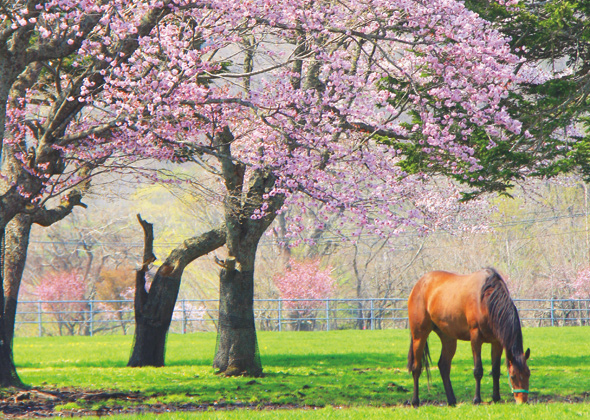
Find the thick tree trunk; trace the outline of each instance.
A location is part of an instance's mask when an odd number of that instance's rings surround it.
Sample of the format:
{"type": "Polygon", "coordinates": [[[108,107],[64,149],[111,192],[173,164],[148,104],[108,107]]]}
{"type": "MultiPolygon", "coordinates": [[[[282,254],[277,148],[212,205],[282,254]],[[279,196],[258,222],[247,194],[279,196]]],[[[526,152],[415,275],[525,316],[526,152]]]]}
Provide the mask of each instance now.
{"type": "Polygon", "coordinates": [[[128,363],[129,367],[152,366],[164,366],[165,360],[165,348],[166,336],[171,322],[180,284],[180,276],[166,276],[161,274],[161,267],[153,281],[149,293],[145,291],[145,279],[135,282],[140,287],[136,291],[136,295],[145,293],[145,297],[140,300],[136,297],[136,305],[135,314],[136,326],[132,353],[128,363]]]}
{"type": "Polygon", "coordinates": [[[12,348],[12,341],[13,341],[18,294],[26,261],[30,235],[32,220],[30,215],[21,214],[16,216],[8,225],[6,229],[6,246],[4,252],[4,286],[5,306],[4,311],[7,342],[12,348]]]}
{"type": "Polygon", "coordinates": [[[284,197],[276,195],[266,201],[265,197],[272,189],[276,180],[272,174],[256,170],[250,177],[245,189],[245,166],[231,159],[231,147],[233,136],[228,128],[218,135],[219,147],[222,153],[220,159],[223,176],[227,190],[224,205],[227,230],[226,235],[229,256],[220,275],[220,292],[218,334],[217,346],[213,366],[226,376],[241,375],[262,376],[262,368],[258,351],[253,308],[254,286],[254,271],[256,251],[261,237],[276,217],[276,212],[282,205],[284,197]],[[263,203],[268,204],[266,216],[262,217],[254,216],[263,203]]]}
{"type": "MultiPolygon", "coordinates": [[[[8,337],[6,333],[5,318],[4,312],[5,310],[5,305],[4,294],[0,292],[0,387],[6,387],[13,386],[22,387],[23,385],[17,374],[12,355],[12,348],[9,343],[8,337]]],[[[0,230],[0,287],[3,288],[4,278],[4,260],[5,230],[3,226],[0,230]]]]}
{"type": "Polygon", "coordinates": [[[262,376],[262,368],[258,350],[253,308],[254,286],[254,271],[242,271],[235,268],[235,259],[229,257],[220,273],[220,289],[218,335],[217,347],[213,365],[227,376],[243,375],[256,376],[262,376]]]}
{"type": "MultiPolygon", "coordinates": [[[[186,240],[178,247],[172,251],[162,266],[158,269],[148,293],[145,288],[145,275],[148,265],[155,258],[151,252],[153,237],[146,233],[145,238],[146,244],[142,269],[136,273],[136,287],[135,310],[136,327],[132,353],[128,363],[129,367],[152,366],[163,366],[165,362],[165,342],[172,318],[184,269],[192,261],[224,245],[225,241],[225,227],[223,226],[199,236],[186,240]]],[[[148,229],[143,221],[144,232],[148,229]]]]}

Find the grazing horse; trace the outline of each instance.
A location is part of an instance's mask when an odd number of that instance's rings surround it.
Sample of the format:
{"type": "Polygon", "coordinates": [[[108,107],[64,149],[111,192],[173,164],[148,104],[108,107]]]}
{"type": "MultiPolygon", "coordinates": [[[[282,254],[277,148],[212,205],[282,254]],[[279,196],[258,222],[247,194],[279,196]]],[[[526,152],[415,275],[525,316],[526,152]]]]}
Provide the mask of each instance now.
{"type": "Polygon", "coordinates": [[[429,354],[427,338],[432,330],[441,338],[442,350],[438,365],[449,405],[456,405],[456,400],[450,380],[451,361],[455,353],[458,339],[471,342],[474,364],[474,375],[476,383],[474,403],[481,403],[480,385],[483,374],[481,355],[482,343],[491,343],[493,387],[493,402],[500,401],[499,384],[502,351],[506,350],[507,367],[513,394],[517,403],[527,403],[530,373],[527,363],[530,353],[530,349],[523,353],[522,333],[518,312],[510,296],[505,282],[495,269],[488,268],[468,275],[459,275],[442,271],[429,272],[419,279],[411,292],[408,302],[409,323],[411,338],[408,360],[408,370],[412,373],[414,381],[413,406],[419,406],[419,379],[422,369],[426,367],[429,378],[429,354]]]}

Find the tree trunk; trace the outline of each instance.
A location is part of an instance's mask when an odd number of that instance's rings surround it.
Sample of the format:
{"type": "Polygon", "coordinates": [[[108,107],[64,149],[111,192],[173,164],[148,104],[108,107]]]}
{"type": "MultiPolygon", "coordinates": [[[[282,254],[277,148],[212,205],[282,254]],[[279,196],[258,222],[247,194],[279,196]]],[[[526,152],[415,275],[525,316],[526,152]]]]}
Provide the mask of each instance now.
{"type": "MultiPolygon", "coordinates": [[[[164,366],[165,360],[165,348],[166,336],[171,322],[180,284],[180,276],[169,277],[161,274],[161,267],[153,281],[149,293],[145,291],[145,277],[136,280],[135,318],[136,326],[132,353],[128,363],[129,367],[152,366],[164,366]],[[145,298],[137,298],[143,294],[145,298]]],[[[136,275],[140,277],[140,271],[136,275]]]]}
{"type": "Polygon", "coordinates": [[[30,215],[19,214],[8,225],[6,229],[6,246],[4,252],[4,286],[5,306],[4,310],[5,318],[6,337],[8,345],[12,347],[14,333],[18,294],[26,261],[32,222],[30,215]]]}
{"type": "Polygon", "coordinates": [[[128,363],[129,367],[154,366],[164,366],[165,360],[165,343],[177,298],[183,272],[186,266],[197,258],[225,245],[225,226],[218,228],[199,236],[186,240],[178,247],[172,251],[166,260],[156,273],[148,293],[145,288],[145,276],[148,266],[155,258],[152,252],[153,232],[151,238],[147,231],[151,225],[139,219],[145,233],[145,242],[144,259],[142,267],[136,274],[135,318],[136,322],[135,337],[131,356],[128,363]]]}
{"type": "Polygon", "coordinates": [[[31,227],[33,223],[46,227],[58,222],[70,214],[75,206],[87,207],[81,201],[82,195],[81,188],[72,191],[60,205],[52,209],[39,208],[34,214],[17,214],[6,227],[5,240],[6,245],[2,252],[4,260],[3,272],[4,276],[4,289],[5,305],[4,309],[6,337],[8,343],[12,348],[18,295],[27,257],[31,227]]]}
{"type": "Polygon", "coordinates": [[[256,376],[262,376],[262,367],[258,350],[253,308],[254,288],[254,272],[236,269],[235,259],[231,257],[226,260],[225,266],[220,273],[220,289],[218,335],[216,352],[213,365],[227,376],[243,375],[256,376]]]}
{"type": "Polygon", "coordinates": [[[259,357],[253,311],[254,283],[254,271],[256,251],[261,237],[276,217],[276,211],[281,208],[285,198],[278,194],[265,199],[274,187],[276,179],[272,173],[259,170],[253,172],[249,178],[247,188],[245,182],[246,166],[232,158],[231,148],[234,138],[228,126],[216,135],[216,144],[220,152],[219,157],[222,174],[227,191],[224,202],[224,211],[226,227],[226,239],[229,257],[220,273],[220,291],[218,337],[216,352],[213,365],[219,372],[229,376],[244,374],[255,376],[262,376],[262,366],[259,357]],[[266,214],[262,217],[255,215],[265,202],[267,206],[266,214]]]}
{"type": "MultiPolygon", "coordinates": [[[[5,303],[4,294],[0,292],[0,387],[4,387],[13,386],[22,387],[23,385],[17,374],[12,355],[12,349],[9,343],[8,337],[6,333],[5,318],[4,312],[5,310],[5,303]]],[[[4,258],[5,236],[5,230],[3,226],[0,230],[0,287],[3,288],[4,278],[4,258]]]]}

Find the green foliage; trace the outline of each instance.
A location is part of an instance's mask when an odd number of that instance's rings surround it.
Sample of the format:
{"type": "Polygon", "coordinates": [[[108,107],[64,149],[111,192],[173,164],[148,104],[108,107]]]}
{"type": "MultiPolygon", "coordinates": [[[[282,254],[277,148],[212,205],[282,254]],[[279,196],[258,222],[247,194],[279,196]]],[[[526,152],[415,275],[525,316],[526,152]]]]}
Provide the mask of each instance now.
{"type": "MultiPolygon", "coordinates": [[[[384,142],[396,145],[405,157],[401,165],[409,173],[423,172],[446,175],[467,186],[464,199],[472,198],[483,192],[498,192],[505,195],[515,182],[525,177],[553,177],[562,173],[579,172],[590,182],[590,136],[573,139],[560,133],[564,130],[587,128],[590,102],[590,0],[552,0],[545,2],[521,2],[516,6],[506,7],[489,0],[467,0],[466,5],[508,36],[513,51],[530,63],[542,63],[541,67],[548,71],[561,71],[568,67],[572,72],[540,84],[536,82],[521,85],[518,92],[513,92],[502,102],[510,114],[523,123],[522,131],[506,140],[494,139],[495,145],[490,145],[491,137],[475,124],[471,127],[473,134],[461,140],[463,145],[472,148],[473,155],[483,168],[474,171],[462,159],[430,147],[419,131],[411,131],[410,138],[401,140],[382,138],[384,142]]],[[[384,78],[381,88],[401,93],[404,87],[394,78],[384,78]]],[[[435,116],[447,111],[434,97],[429,105],[435,116]]],[[[415,113],[406,128],[423,124],[415,113]]],[[[400,104],[406,98],[396,98],[400,104]]],[[[449,127],[452,133],[457,128],[449,127]]]]}
{"type": "MultiPolygon", "coordinates": [[[[412,142],[403,141],[395,143],[396,147],[403,152],[404,158],[399,165],[408,173],[416,173],[423,172],[437,174],[443,174],[454,179],[458,182],[469,186],[470,190],[463,193],[465,199],[470,199],[484,192],[497,192],[504,195],[509,195],[508,190],[514,186],[513,181],[522,179],[522,169],[531,165],[534,158],[531,154],[514,148],[512,142],[502,141],[493,147],[489,147],[489,136],[480,128],[474,125],[472,134],[466,142],[473,150],[473,154],[479,161],[480,169],[472,170],[468,164],[447,153],[435,152],[418,134],[414,134],[412,142]],[[433,160],[433,153],[438,153],[438,157],[433,160]]],[[[413,123],[421,126],[422,122],[417,115],[413,115],[413,123]]],[[[392,139],[381,139],[383,141],[392,144],[392,139]]]]}

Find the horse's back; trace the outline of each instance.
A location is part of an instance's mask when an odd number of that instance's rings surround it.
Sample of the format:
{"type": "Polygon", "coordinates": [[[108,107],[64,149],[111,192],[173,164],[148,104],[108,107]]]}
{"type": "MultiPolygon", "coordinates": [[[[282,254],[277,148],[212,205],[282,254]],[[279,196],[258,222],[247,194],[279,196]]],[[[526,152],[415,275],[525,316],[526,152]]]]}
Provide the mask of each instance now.
{"type": "Polygon", "coordinates": [[[419,279],[411,292],[408,305],[410,324],[422,323],[430,321],[441,331],[449,336],[468,341],[470,330],[476,327],[481,318],[480,300],[482,287],[489,274],[484,270],[467,275],[460,275],[444,271],[435,271],[427,273],[419,279]]]}

